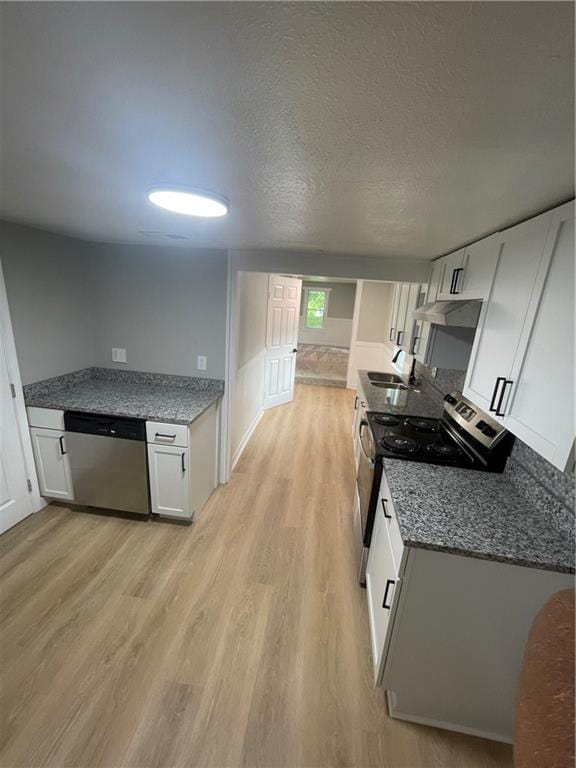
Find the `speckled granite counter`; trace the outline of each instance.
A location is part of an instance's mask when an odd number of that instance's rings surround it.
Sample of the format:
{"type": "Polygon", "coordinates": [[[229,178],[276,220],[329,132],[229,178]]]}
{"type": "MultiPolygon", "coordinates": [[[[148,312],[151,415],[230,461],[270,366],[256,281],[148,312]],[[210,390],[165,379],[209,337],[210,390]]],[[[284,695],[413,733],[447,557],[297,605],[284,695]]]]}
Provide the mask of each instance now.
{"type": "Polygon", "coordinates": [[[137,418],[176,424],[189,424],[220,398],[224,391],[224,382],[220,380],[136,372],[102,368],[91,368],[28,385],[23,388],[26,405],[31,406],[137,418]]]}
{"type": "Polygon", "coordinates": [[[411,546],[498,561],[524,566],[569,573],[575,573],[573,536],[555,525],[553,520],[542,509],[531,504],[504,475],[398,460],[384,459],[384,467],[404,543],[411,546]]]}
{"type": "Polygon", "coordinates": [[[392,413],[409,416],[419,416],[435,418],[442,416],[443,410],[442,396],[430,385],[423,378],[420,382],[417,389],[400,390],[376,387],[371,384],[368,378],[366,370],[358,370],[359,383],[366,402],[368,410],[373,411],[392,413]]]}

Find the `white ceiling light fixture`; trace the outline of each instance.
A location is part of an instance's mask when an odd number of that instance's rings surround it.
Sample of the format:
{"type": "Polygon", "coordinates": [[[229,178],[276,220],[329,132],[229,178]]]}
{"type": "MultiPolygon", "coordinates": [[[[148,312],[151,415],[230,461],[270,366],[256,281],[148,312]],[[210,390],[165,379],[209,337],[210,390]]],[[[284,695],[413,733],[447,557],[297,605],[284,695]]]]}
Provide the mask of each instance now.
{"type": "Polygon", "coordinates": [[[225,216],[229,210],[229,201],[224,197],[208,191],[199,189],[191,189],[172,187],[156,187],[148,192],[148,199],[155,205],[169,211],[183,215],[207,218],[213,218],[225,216]]]}

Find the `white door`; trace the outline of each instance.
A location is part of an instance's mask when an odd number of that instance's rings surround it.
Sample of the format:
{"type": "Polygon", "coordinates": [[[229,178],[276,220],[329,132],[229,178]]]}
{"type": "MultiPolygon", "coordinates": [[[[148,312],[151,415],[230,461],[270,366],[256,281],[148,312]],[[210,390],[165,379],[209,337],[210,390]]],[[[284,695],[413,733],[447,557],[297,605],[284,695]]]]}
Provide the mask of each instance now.
{"type": "Polygon", "coordinates": [[[25,461],[18,424],[15,405],[8,368],[5,340],[0,323],[0,533],[5,531],[33,512],[25,461]]]}
{"type": "Polygon", "coordinates": [[[269,282],[266,346],[264,408],[269,408],[289,402],[293,400],[301,291],[301,279],[270,275],[269,282]]]}
{"type": "Polygon", "coordinates": [[[52,429],[32,427],[30,431],[40,490],[43,496],[50,498],[70,500],[74,498],[69,460],[65,445],[65,436],[63,431],[52,429]]]}
{"type": "Polygon", "coordinates": [[[148,456],[151,504],[151,508],[153,513],[169,517],[191,519],[193,515],[190,498],[189,461],[189,450],[185,448],[155,444],[148,444],[148,456]]]}

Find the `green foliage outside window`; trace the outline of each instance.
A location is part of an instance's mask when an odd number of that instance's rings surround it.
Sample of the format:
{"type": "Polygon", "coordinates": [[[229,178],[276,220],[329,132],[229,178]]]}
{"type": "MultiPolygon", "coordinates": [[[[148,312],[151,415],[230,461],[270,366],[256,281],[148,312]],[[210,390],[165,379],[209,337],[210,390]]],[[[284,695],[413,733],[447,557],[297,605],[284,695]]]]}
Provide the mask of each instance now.
{"type": "Polygon", "coordinates": [[[306,313],[306,327],[312,329],[323,329],[324,321],[326,306],[326,299],[327,295],[325,291],[321,290],[308,290],[307,294],[306,313]]]}

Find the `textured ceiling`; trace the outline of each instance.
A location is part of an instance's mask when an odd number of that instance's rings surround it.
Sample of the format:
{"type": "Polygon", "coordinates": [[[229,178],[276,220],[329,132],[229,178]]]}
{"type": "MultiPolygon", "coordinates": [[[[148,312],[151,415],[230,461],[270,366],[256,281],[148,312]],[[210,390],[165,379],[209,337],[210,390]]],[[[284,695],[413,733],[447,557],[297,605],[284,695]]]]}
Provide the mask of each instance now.
{"type": "Polygon", "coordinates": [[[5,218],[97,240],[185,243],[200,246],[294,249],[343,253],[430,258],[568,198],[573,195],[573,4],[557,2],[295,3],[40,3],[4,3],[2,9],[2,210],[5,218]],[[155,209],[146,201],[146,189],[161,182],[207,187],[230,197],[232,209],[228,219],[199,222],[155,209]],[[167,240],[158,232],[189,239],[167,240]]]}

